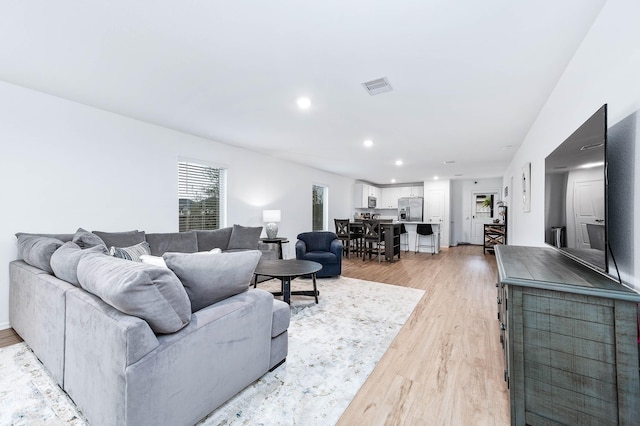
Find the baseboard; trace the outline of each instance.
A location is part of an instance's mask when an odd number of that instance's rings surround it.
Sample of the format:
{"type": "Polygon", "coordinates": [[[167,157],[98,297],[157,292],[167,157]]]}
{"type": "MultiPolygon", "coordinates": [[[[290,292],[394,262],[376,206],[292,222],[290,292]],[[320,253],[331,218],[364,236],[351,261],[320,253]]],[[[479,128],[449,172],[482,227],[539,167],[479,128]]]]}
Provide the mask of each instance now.
{"type": "Polygon", "coordinates": [[[3,322],[5,323],[0,323],[0,330],[3,330],[11,328],[11,326],[9,322],[3,322]]]}

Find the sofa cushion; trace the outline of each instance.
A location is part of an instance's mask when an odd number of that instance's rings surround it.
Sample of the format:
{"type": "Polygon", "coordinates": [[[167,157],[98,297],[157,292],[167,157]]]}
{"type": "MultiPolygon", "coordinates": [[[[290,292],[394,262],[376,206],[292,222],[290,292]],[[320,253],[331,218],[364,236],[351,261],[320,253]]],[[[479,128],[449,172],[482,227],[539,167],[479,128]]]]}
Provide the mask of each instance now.
{"type": "Polygon", "coordinates": [[[82,249],[88,248],[100,245],[106,247],[104,241],[98,236],[82,228],[79,228],[74,235],[72,241],[76,244],[82,249]]]}
{"type": "Polygon", "coordinates": [[[150,233],[145,236],[146,240],[149,244],[151,251],[151,255],[160,256],[166,252],[173,252],[192,253],[198,251],[198,247],[197,236],[195,232],[191,231],[189,232],[167,233],[150,233]]]}
{"type": "Polygon", "coordinates": [[[180,281],[172,271],[168,269],[139,262],[132,262],[122,259],[94,253],[83,256],[80,260],[78,266],[78,279],[82,288],[99,297],[105,302],[124,313],[144,319],[155,333],[172,333],[181,329],[190,321],[191,312],[189,299],[185,290],[180,281]]]}
{"type": "Polygon", "coordinates": [[[110,247],[109,252],[110,255],[119,258],[136,262],[141,262],[140,256],[147,255],[151,253],[149,245],[146,241],[137,244],[129,247],[110,247]]]}
{"type": "Polygon", "coordinates": [[[36,236],[54,238],[64,242],[72,241],[73,238],[75,234],[56,234],[34,233],[29,233],[19,232],[15,234],[16,238],[20,238],[18,237],[22,235],[29,236],[36,236]]]}
{"type": "Polygon", "coordinates": [[[257,250],[262,227],[247,227],[235,224],[234,223],[227,249],[242,249],[257,250]]]}
{"type": "Polygon", "coordinates": [[[132,230],[134,231],[118,232],[114,232],[92,231],[96,235],[101,238],[107,247],[127,247],[132,246],[146,240],[145,239],[145,231],[132,230]]]}
{"type": "Polygon", "coordinates": [[[63,245],[62,241],[55,238],[37,236],[33,235],[22,234],[18,236],[18,256],[30,265],[41,269],[50,273],[54,272],[53,271],[50,264],[51,257],[56,250],[63,245]]]}
{"type": "Polygon", "coordinates": [[[76,286],[80,286],[77,274],[78,263],[83,256],[89,253],[96,253],[107,254],[107,248],[103,245],[97,245],[83,250],[79,245],[73,242],[66,242],[52,254],[50,261],[51,267],[55,276],[76,286]]]}
{"type": "Polygon", "coordinates": [[[167,265],[178,277],[184,286],[191,302],[191,310],[194,312],[234,295],[247,291],[256,266],[261,257],[261,251],[253,250],[233,253],[210,254],[200,253],[193,254],[175,253],[165,253],[163,257],[167,265]]]}
{"type": "Polygon", "coordinates": [[[197,236],[198,251],[207,251],[215,248],[219,248],[224,251],[228,249],[229,242],[233,228],[231,227],[227,227],[215,230],[199,230],[195,231],[197,236]]]}

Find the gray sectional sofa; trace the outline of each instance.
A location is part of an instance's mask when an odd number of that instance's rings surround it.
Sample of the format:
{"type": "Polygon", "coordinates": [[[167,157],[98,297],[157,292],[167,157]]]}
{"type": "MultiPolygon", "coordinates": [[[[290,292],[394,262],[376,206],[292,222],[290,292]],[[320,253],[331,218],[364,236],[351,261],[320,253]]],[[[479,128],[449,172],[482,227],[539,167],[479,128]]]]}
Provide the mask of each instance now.
{"type": "Polygon", "coordinates": [[[261,256],[274,257],[277,248],[258,244],[257,238],[246,228],[236,226],[220,230],[164,234],[146,234],[141,231],[120,233],[90,232],[80,229],[75,234],[49,235],[18,234],[19,259],[10,263],[10,324],[32,349],[61,388],[65,390],[92,425],[189,425],[197,423],[231,397],[285,360],[288,349],[289,306],[262,290],[248,287],[252,272],[261,256]],[[129,260],[127,256],[137,257],[136,249],[165,262],[162,266],[129,260]],[[218,247],[222,254],[209,253],[218,247]]]}

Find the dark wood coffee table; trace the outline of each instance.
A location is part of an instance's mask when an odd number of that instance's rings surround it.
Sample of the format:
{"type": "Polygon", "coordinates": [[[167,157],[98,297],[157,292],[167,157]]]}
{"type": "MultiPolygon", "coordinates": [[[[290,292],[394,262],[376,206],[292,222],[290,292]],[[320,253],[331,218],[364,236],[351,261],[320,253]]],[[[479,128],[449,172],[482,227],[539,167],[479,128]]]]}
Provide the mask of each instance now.
{"type": "Polygon", "coordinates": [[[291,295],[297,295],[314,296],[317,304],[319,294],[316,283],[316,274],[323,266],[319,263],[305,260],[293,259],[286,260],[280,259],[278,260],[265,260],[258,263],[254,272],[254,289],[257,285],[257,279],[259,275],[280,279],[281,283],[281,291],[273,293],[276,297],[282,295],[285,303],[290,304],[291,295]],[[313,282],[313,291],[291,291],[291,280],[304,275],[311,275],[313,282]]]}

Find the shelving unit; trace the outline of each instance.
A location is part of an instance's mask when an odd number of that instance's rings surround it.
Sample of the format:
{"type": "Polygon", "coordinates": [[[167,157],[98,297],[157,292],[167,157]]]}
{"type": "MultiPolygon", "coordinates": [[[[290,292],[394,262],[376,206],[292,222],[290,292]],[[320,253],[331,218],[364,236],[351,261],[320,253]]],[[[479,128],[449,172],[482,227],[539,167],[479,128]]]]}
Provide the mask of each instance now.
{"type": "Polygon", "coordinates": [[[494,223],[484,225],[484,241],[483,254],[488,250],[493,251],[495,245],[507,245],[507,206],[502,205],[498,207],[499,213],[503,218],[503,223],[496,224],[494,223]]]}

